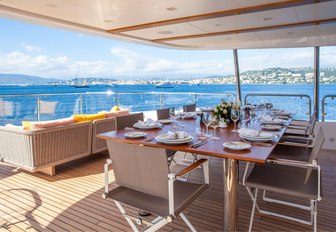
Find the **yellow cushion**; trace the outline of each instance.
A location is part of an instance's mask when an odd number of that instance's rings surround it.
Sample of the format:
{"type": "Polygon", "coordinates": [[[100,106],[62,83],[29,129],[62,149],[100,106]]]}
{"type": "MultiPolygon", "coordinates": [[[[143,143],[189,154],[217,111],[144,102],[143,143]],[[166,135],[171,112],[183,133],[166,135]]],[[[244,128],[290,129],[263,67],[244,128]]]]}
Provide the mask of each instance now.
{"type": "Polygon", "coordinates": [[[33,122],[27,121],[22,121],[22,126],[24,130],[30,130],[31,128],[31,123],[33,122]]]}
{"type": "Polygon", "coordinates": [[[111,112],[115,112],[120,111],[120,110],[119,106],[113,106],[111,110],[109,111],[111,112]]]}
{"type": "Polygon", "coordinates": [[[106,113],[100,113],[96,114],[87,114],[73,115],[73,119],[74,118],[76,123],[79,122],[91,122],[95,120],[100,119],[106,118],[106,113]]]}

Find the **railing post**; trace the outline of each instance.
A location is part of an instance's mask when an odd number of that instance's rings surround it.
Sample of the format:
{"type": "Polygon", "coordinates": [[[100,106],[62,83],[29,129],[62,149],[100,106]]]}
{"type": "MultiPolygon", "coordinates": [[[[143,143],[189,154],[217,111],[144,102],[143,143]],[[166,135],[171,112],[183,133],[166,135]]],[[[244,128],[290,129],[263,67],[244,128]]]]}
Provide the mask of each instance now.
{"type": "Polygon", "coordinates": [[[160,109],[164,108],[163,107],[163,98],[161,92],[160,94],[160,109]]]}
{"type": "Polygon", "coordinates": [[[83,98],[81,94],[80,96],[80,100],[79,104],[80,102],[79,106],[80,114],[83,114],[83,98]]]}
{"type": "Polygon", "coordinates": [[[119,96],[119,95],[120,94],[116,93],[115,101],[115,105],[118,106],[119,106],[120,101],[119,96]]]}
{"type": "Polygon", "coordinates": [[[197,102],[197,94],[194,94],[194,104],[198,103],[197,102]]]}
{"type": "Polygon", "coordinates": [[[37,121],[40,121],[40,97],[37,97],[37,121]]]}

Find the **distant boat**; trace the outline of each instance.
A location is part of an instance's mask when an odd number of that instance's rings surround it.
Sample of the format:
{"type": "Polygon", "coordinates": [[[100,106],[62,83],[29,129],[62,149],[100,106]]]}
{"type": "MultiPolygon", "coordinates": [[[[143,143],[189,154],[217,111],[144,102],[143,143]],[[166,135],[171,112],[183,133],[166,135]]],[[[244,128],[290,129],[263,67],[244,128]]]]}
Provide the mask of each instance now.
{"type": "Polygon", "coordinates": [[[80,65],[78,65],[78,69],[76,74],[75,83],[72,85],[70,85],[76,88],[88,88],[90,87],[87,83],[86,79],[83,79],[83,80],[81,83],[78,78],[80,71],[80,65]]]}
{"type": "Polygon", "coordinates": [[[73,86],[76,88],[89,88],[90,87],[87,83],[85,79],[84,80],[82,83],[78,83],[73,86]]]}
{"type": "Polygon", "coordinates": [[[171,82],[167,81],[164,82],[160,84],[158,84],[157,83],[156,88],[174,88],[174,86],[171,82]]]}

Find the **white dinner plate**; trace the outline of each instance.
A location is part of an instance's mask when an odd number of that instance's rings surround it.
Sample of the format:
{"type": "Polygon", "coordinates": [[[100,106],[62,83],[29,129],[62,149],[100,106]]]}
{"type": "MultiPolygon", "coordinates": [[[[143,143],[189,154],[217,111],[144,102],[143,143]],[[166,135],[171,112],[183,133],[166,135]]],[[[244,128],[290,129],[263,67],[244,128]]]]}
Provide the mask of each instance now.
{"type": "Polygon", "coordinates": [[[267,124],[263,124],[265,125],[261,125],[261,128],[265,130],[280,130],[281,128],[281,126],[279,125],[267,124]]]}
{"type": "Polygon", "coordinates": [[[153,129],[161,127],[162,125],[161,123],[157,123],[156,125],[149,126],[138,124],[140,123],[136,123],[132,126],[140,129],[153,129]]]}
{"type": "Polygon", "coordinates": [[[194,138],[193,137],[189,135],[182,139],[162,139],[162,135],[158,135],[160,136],[155,137],[155,140],[162,143],[167,144],[182,144],[187,143],[193,141],[194,138]]]}
{"type": "Polygon", "coordinates": [[[251,148],[251,144],[250,144],[243,142],[226,142],[222,145],[226,148],[233,150],[242,150],[251,148]]]}
{"type": "Polygon", "coordinates": [[[170,124],[171,122],[171,120],[169,119],[161,119],[157,121],[158,123],[165,124],[170,124]]]}
{"type": "Polygon", "coordinates": [[[139,138],[143,137],[147,135],[148,134],[144,132],[140,132],[136,131],[138,132],[128,132],[124,134],[125,137],[130,138],[139,138]]]}
{"type": "Polygon", "coordinates": [[[251,137],[240,135],[239,136],[244,139],[251,141],[265,142],[270,141],[276,138],[278,138],[278,137],[275,133],[273,136],[269,138],[261,137],[251,137]]]}

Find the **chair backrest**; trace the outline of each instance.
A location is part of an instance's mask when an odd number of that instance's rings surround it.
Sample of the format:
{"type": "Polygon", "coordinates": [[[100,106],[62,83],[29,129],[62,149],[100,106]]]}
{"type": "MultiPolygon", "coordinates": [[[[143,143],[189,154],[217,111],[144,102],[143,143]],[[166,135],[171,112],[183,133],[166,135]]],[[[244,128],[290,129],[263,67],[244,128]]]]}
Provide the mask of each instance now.
{"type": "MultiPolygon", "coordinates": [[[[314,147],[313,148],[310,155],[308,163],[312,164],[313,160],[316,160],[322,148],[323,144],[325,140],[324,132],[323,132],[322,128],[320,128],[318,133],[315,139],[314,147]]],[[[312,167],[308,167],[307,170],[306,175],[306,177],[305,184],[309,178],[312,171],[312,167]]]]}
{"type": "Polygon", "coordinates": [[[160,109],[156,110],[157,116],[157,118],[158,120],[163,119],[169,119],[170,115],[169,114],[171,108],[166,108],[164,109],[160,109]]]}
{"type": "Polygon", "coordinates": [[[184,105],[183,108],[183,112],[192,112],[196,111],[196,104],[191,104],[189,105],[184,105]]]}
{"type": "Polygon", "coordinates": [[[117,130],[124,129],[126,127],[131,127],[137,122],[140,120],[144,121],[144,115],[141,111],[141,113],[136,113],[123,116],[116,117],[116,126],[117,130]]]}
{"type": "Polygon", "coordinates": [[[118,185],[155,196],[162,197],[168,199],[168,176],[169,172],[165,149],[161,148],[154,148],[143,146],[139,146],[134,144],[122,143],[110,140],[107,140],[108,147],[116,182],[118,185]]]}
{"type": "Polygon", "coordinates": [[[311,119],[309,124],[308,127],[307,135],[312,135],[314,131],[315,123],[316,125],[316,119],[317,121],[316,117],[312,117],[312,119],[311,119]]]}

